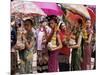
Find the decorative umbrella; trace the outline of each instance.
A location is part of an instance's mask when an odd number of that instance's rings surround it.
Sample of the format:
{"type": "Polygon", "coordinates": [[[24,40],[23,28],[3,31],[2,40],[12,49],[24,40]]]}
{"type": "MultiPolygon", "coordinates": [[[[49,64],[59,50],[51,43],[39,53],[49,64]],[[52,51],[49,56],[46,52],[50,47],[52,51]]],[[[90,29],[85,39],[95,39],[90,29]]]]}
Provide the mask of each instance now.
{"type": "Polygon", "coordinates": [[[63,14],[63,12],[59,6],[55,3],[51,3],[43,2],[33,2],[38,6],[48,15],[59,15],[59,16],[63,14]]]}
{"type": "Polygon", "coordinates": [[[94,12],[95,14],[96,12],[96,5],[89,5],[88,7],[92,9],[94,12]]]}
{"type": "Polygon", "coordinates": [[[78,5],[74,4],[62,4],[65,8],[75,13],[79,13],[78,14],[85,17],[86,18],[90,18],[90,16],[86,8],[87,7],[82,6],[84,5],[80,5],[76,4],[78,5]]]}
{"type": "Polygon", "coordinates": [[[70,24],[74,25],[77,20],[82,18],[80,15],[76,14],[73,13],[69,11],[69,13],[68,11],[66,17],[65,15],[66,19],[70,22],[70,24]]]}
{"type": "Polygon", "coordinates": [[[35,14],[41,15],[45,15],[46,17],[46,14],[36,5],[32,2],[26,1],[12,1],[11,4],[11,13],[20,13],[26,15],[31,15],[29,14],[34,15],[34,14],[37,15],[35,14]]]}
{"type": "Polygon", "coordinates": [[[88,11],[90,15],[91,19],[91,24],[94,25],[95,24],[96,16],[94,12],[91,8],[87,8],[88,11]]]}

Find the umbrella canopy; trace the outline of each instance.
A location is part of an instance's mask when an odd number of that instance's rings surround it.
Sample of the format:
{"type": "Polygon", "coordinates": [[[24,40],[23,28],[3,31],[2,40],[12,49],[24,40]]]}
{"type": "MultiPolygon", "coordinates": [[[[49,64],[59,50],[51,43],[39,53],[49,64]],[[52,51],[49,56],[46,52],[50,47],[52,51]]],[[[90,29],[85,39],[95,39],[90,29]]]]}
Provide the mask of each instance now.
{"type": "Polygon", "coordinates": [[[62,4],[65,8],[79,14],[87,18],[90,18],[90,16],[86,8],[87,7],[85,7],[82,5],[70,4],[62,4]]]}
{"type": "Polygon", "coordinates": [[[96,5],[89,5],[88,7],[92,9],[94,12],[95,14],[96,12],[96,5]]]}
{"type": "Polygon", "coordinates": [[[71,20],[71,21],[75,21],[79,19],[80,18],[81,18],[79,15],[71,13],[70,11],[67,16],[67,18],[71,20]]]}
{"type": "Polygon", "coordinates": [[[32,14],[35,15],[33,14],[45,15],[46,17],[46,14],[36,5],[32,2],[26,1],[12,1],[11,4],[11,13],[21,13],[27,15],[32,14]]]}
{"type": "Polygon", "coordinates": [[[88,11],[90,15],[91,19],[91,24],[94,25],[95,24],[96,16],[94,12],[91,8],[87,8],[88,11]]]}
{"type": "Polygon", "coordinates": [[[51,3],[43,2],[33,2],[40,7],[47,15],[59,15],[59,16],[63,14],[63,12],[59,6],[55,3],[51,3]]]}
{"type": "Polygon", "coordinates": [[[70,22],[70,24],[74,25],[77,20],[82,18],[81,17],[81,16],[77,14],[71,13],[73,12],[68,11],[66,17],[65,15],[66,19],[70,22]]]}

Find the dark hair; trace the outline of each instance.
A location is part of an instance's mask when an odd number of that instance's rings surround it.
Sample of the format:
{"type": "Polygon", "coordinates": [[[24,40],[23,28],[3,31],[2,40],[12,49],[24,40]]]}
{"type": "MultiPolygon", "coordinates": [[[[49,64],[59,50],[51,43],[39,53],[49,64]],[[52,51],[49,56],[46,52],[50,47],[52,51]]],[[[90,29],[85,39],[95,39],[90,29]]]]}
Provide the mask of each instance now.
{"type": "Polygon", "coordinates": [[[24,25],[30,24],[32,27],[33,23],[31,19],[27,19],[24,21],[24,25]]]}
{"type": "Polygon", "coordinates": [[[82,28],[82,26],[83,22],[81,18],[80,17],[77,21],[80,27],[81,30],[82,28]]]}
{"type": "Polygon", "coordinates": [[[61,27],[63,23],[60,23],[59,29],[61,30],[61,27]]]}
{"type": "Polygon", "coordinates": [[[40,21],[41,24],[45,22],[46,21],[40,21]]]}
{"type": "Polygon", "coordinates": [[[55,15],[49,15],[51,16],[47,16],[46,18],[48,22],[49,27],[50,25],[50,21],[53,21],[58,24],[58,17],[55,15]]]}
{"type": "Polygon", "coordinates": [[[46,19],[49,21],[54,20],[55,22],[56,23],[57,23],[57,19],[58,19],[56,15],[49,15],[51,16],[47,16],[46,19]]]}
{"type": "Polygon", "coordinates": [[[52,20],[56,23],[58,23],[57,20],[58,19],[50,19],[51,22],[52,20]]]}
{"type": "Polygon", "coordinates": [[[78,24],[82,24],[82,19],[78,19],[78,24]]]}
{"type": "Polygon", "coordinates": [[[12,23],[15,19],[15,16],[11,16],[11,21],[12,23]]]}
{"type": "Polygon", "coordinates": [[[18,26],[21,27],[21,23],[19,23],[18,26]]]}
{"type": "Polygon", "coordinates": [[[86,21],[91,20],[90,18],[86,18],[86,21]]]}
{"type": "Polygon", "coordinates": [[[88,5],[83,5],[86,7],[88,5]]]}

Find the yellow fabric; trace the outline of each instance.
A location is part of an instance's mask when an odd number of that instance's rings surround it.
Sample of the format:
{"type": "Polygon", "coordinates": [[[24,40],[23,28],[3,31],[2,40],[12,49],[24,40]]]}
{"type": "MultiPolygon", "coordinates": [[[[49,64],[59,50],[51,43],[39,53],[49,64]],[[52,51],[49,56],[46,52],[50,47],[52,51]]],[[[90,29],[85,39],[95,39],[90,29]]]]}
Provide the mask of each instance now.
{"type": "Polygon", "coordinates": [[[54,32],[54,36],[53,34],[51,41],[52,47],[57,47],[56,42],[56,32],[54,32]]]}
{"type": "Polygon", "coordinates": [[[88,38],[88,34],[86,30],[86,19],[87,18],[83,17],[82,18],[83,26],[82,24],[83,27],[82,28],[83,38],[86,39],[88,38]]]}
{"type": "Polygon", "coordinates": [[[85,39],[89,38],[86,36],[88,35],[86,30],[83,30],[83,38],[85,39]]]}
{"type": "Polygon", "coordinates": [[[59,25],[57,25],[55,29],[55,31],[52,37],[51,42],[53,48],[57,47],[56,43],[57,44],[56,36],[57,38],[56,33],[58,30],[59,32],[59,25]]]}

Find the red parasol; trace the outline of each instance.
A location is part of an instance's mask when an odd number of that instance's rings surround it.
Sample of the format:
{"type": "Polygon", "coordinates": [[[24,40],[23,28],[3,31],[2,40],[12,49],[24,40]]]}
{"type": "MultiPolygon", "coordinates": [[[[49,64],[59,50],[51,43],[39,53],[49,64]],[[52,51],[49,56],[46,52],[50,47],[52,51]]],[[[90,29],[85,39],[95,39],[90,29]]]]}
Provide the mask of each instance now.
{"type": "Polygon", "coordinates": [[[87,8],[88,11],[90,15],[91,19],[91,24],[94,25],[96,20],[96,16],[94,12],[91,8],[87,8]]]}

